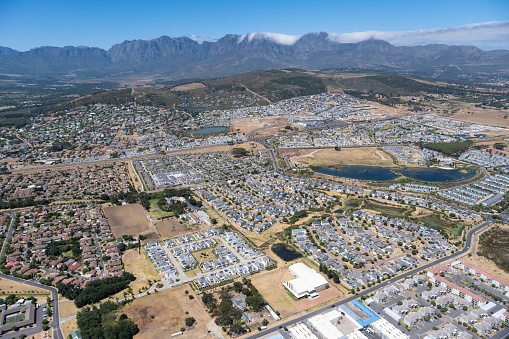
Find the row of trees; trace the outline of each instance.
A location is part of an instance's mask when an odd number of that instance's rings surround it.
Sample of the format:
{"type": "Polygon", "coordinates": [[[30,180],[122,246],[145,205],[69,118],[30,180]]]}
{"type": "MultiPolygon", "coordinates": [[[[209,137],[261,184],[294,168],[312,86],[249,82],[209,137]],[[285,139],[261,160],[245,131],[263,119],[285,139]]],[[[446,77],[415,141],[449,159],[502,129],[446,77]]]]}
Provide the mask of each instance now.
{"type": "Polygon", "coordinates": [[[77,315],[77,324],[80,330],[83,339],[132,339],[139,331],[138,326],[130,319],[125,314],[121,314],[117,320],[116,318],[115,311],[123,305],[108,301],[108,302],[103,303],[99,309],[95,307],[91,308],[88,307],[81,311],[77,315]]]}
{"type": "Polygon", "coordinates": [[[125,289],[128,287],[129,283],[135,280],[135,276],[128,272],[124,272],[122,276],[118,277],[111,277],[90,281],[84,289],[80,289],[79,287],[73,287],[59,283],[56,287],[58,288],[60,294],[69,299],[74,301],[76,307],[80,308],[84,306],[96,303],[125,289]]]}

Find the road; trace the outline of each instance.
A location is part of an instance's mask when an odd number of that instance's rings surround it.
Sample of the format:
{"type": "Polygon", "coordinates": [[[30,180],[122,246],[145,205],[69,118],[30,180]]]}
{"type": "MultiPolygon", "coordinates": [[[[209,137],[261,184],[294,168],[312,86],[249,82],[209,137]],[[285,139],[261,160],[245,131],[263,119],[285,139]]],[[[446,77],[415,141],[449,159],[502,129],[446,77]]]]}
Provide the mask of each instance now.
{"type": "Polygon", "coordinates": [[[13,231],[13,226],[16,219],[16,217],[14,213],[10,213],[9,215],[11,218],[11,222],[3,244],[2,249],[0,253],[0,258],[3,258],[5,254],[5,250],[9,239],[11,238],[13,231]]]}
{"type": "MultiPolygon", "coordinates": [[[[30,280],[26,280],[2,274],[0,274],[0,278],[5,279],[24,284],[49,291],[51,293],[53,316],[52,321],[49,325],[53,328],[53,339],[64,339],[63,335],[60,328],[59,308],[58,299],[58,292],[56,288],[49,286],[44,285],[30,280]]],[[[16,337],[17,337],[27,331],[31,332],[29,327],[29,329],[16,332],[16,337]]],[[[30,334],[35,334],[34,332],[30,334]]]]}
{"type": "MultiPolygon", "coordinates": [[[[374,292],[386,286],[394,283],[407,277],[434,266],[462,255],[468,252],[472,245],[472,238],[474,233],[483,229],[492,223],[491,219],[488,220],[475,228],[469,231],[466,238],[465,247],[461,250],[450,255],[410,270],[398,276],[385,281],[380,284],[374,286],[361,291],[358,293],[329,306],[325,306],[317,310],[289,321],[282,323],[277,326],[255,334],[248,338],[253,339],[260,338],[277,331],[284,327],[288,327],[304,320],[310,317],[320,314],[326,310],[335,307],[345,304],[366,295],[374,292]]],[[[507,215],[506,211],[503,215],[507,215]]]]}

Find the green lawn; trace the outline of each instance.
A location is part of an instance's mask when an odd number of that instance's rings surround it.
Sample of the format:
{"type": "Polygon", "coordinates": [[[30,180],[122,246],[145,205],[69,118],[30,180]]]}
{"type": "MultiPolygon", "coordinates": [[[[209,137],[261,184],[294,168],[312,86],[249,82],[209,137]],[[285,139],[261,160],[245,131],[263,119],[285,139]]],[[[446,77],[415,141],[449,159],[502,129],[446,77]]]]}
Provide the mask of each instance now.
{"type": "Polygon", "coordinates": [[[423,144],[423,147],[432,149],[433,150],[437,151],[450,155],[463,151],[469,148],[473,143],[473,141],[469,140],[465,140],[467,141],[444,142],[438,143],[429,143],[423,144]]]}
{"type": "Polygon", "coordinates": [[[25,320],[25,313],[20,313],[22,314],[16,314],[9,316],[7,316],[5,320],[5,324],[16,323],[25,320]]]}
{"type": "Polygon", "coordinates": [[[387,217],[401,218],[405,216],[404,213],[410,211],[410,209],[403,207],[398,207],[389,205],[379,204],[369,200],[367,200],[362,207],[363,208],[379,212],[383,215],[387,217]]]}
{"type": "Polygon", "coordinates": [[[158,200],[157,198],[155,199],[151,199],[149,200],[150,204],[150,213],[154,218],[158,219],[163,218],[175,216],[173,212],[166,212],[160,209],[158,205],[157,204],[158,200]]]}

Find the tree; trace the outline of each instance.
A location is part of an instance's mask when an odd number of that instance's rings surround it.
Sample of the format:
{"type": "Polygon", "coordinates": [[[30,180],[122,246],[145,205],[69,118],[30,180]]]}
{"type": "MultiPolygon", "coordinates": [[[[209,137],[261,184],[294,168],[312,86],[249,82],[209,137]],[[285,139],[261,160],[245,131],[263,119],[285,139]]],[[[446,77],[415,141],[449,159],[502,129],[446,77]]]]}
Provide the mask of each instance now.
{"type": "Polygon", "coordinates": [[[191,327],[196,321],[194,317],[189,317],[185,319],[185,324],[187,327],[191,327]]]}
{"type": "Polygon", "coordinates": [[[267,319],[263,319],[262,324],[263,326],[267,326],[269,322],[267,319]]]}

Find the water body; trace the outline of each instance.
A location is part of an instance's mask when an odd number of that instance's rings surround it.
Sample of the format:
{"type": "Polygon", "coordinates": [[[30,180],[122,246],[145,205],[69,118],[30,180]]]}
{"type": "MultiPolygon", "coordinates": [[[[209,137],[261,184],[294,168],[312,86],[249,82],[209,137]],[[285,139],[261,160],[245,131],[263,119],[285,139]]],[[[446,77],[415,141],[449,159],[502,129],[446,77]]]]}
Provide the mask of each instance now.
{"type": "Polygon", "coordinates": [[[272,246],[271,249],[276,255],[285,261],[288,262],[302,257],[302,254],[298,252],[291,247],[286,244],[282,243],[277,243],[272,246]]]}
{"type": "Polygon", "coordinates": [[[425,167],[421,168],[392,168],[361,166],[341,166],[333,168],[327,168],[325,167],[317,170],[314,172],[352,179],[364,180],[387,181],[396,179],[399,176],[394,172],[397,172],[404,176],[418,180],[430,182],[453,182],[466,180],[475,176],[476,172],[469,170],[468,173],[463,173],[460,169],[451,170],[436,168],[429,168],[425,167]]]}
{"type": "Polygon", "coordinates": [[[468,180],[476,175],[476,171],[469,170],[465,173],[458,169],[454,170],[450,170],[437,168],[406,168],[404,169],[398,169],[398,172],[404,176],[412,178],[418,180],[432,182],[454,182],[468,180]]]}
{"type": "Polygon", "coordinates": [[[315,171],[319,173],[341,177],[353,179],[364,180],[371,180],[386,181],[396,179],[397,175],[389,169],[381,167],[359,166],[342,166],[338,167],[333,168],[335,169],[325,167],[315,171]]]}
{"type": "Polygon", "coordinates": [[[204,134],[215,133],[224,132],[226,129],[227,128],[222,126],[219,126],[215,127],[208,127],[195,130],[190,130],[189,132],[192,134],[204,134]]]}

